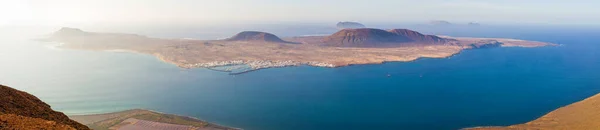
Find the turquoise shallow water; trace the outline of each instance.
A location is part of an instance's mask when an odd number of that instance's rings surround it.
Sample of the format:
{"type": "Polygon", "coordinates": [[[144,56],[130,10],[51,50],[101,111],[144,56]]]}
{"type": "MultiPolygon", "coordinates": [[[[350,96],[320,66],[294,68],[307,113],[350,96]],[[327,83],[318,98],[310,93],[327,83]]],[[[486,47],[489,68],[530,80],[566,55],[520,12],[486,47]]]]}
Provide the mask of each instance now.
{"type": "Polygon", "coordinates": [[[55,109],[70,114],[83,114],[109,112],[135,108],[145,108],[164,112],[191,116],[225,125],[252,130],[367,129],[457,129],[466,127],[486,125],[507,125],[529,121],[561,106],[569,104],[600,92],[600,44],[588,37],[597,37],[599,33],[592,31],[570,30],[556,32],[540,31],[522,32],[522,36],[491,32],[472,34],[478,36],[501,37],[503,36],[565,44],[559,47],[525,48],[501,48],[469,50],[448,59],[422,59],[408,63],[394,62],[377,65],[360,65],[338,68],[322,68],[306,66],[268,69],[233,76],[226,73],[204,69],[183,69],[161,62],[152,56],[126,53],[102,52],[49,49],[46,45],[15,36],[3,37],[0,49],[0,83],[32,93],[48,103],[55,109]]]}

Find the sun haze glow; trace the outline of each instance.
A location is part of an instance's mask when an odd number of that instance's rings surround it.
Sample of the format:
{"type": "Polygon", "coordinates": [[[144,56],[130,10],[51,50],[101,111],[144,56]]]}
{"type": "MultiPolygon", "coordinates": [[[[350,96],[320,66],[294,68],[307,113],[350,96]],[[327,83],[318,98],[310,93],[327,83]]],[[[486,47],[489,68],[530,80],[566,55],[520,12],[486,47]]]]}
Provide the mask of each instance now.
{"type": "Polygon", "coordinates": [[[0,25],[3,25],[13,23],[28,21],[31,21],[33,17],[32,18],[32,13],[29,7],[23,1],[17,0],[8,0],[0,2],[0,25]]]}
{"type": "Polygon", "coordinates": [[[489,0],[485,1],[463,0],[423,0],[419,1],[409,0],[309,0],[0,0],[0,23],[60,24],[77,23],[111,23],[146,24],[161,23],[172,24],[189,23],[200,24],[219,23],[223,24],[234,23],[267,23],[282,22],[327,23],[342,21],[377,22],[389,22],[393,23],[412,22],[422,23],[432,20],[445,20],[455,22],[467,22],[476,21],[484,23],[531,23],[554,24],[595,24],[600,23],[600,17],[590,17],[600,15],[600,10],[594,6],[600,4],[597,0],[575,0],[571,1],[553,0],[532,0],[528,1],[514,0],[489,0]]]}

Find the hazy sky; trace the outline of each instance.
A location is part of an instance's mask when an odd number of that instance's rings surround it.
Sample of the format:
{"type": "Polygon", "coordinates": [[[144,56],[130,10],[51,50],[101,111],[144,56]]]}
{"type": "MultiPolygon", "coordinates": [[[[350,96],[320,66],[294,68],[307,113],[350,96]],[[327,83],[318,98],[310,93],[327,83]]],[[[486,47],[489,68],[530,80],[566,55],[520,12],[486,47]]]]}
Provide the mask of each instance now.
{"type": "Polygon", "coordinates": [[[355,21],[371,23],[411,23],[426,22],[432,20],[446,20],[458,23],[465,23],[471,21],[477,21],[483,23],[506,24],[532,23],[549,24],[600,24],[600,0],[594,0],[0,0],[0,25],[10,23],[45,24],[94,23],[191,23],[205,24],[228,23],[279,23],[283,22],[294,23],[322,23],[342,21],[355,21]]]}

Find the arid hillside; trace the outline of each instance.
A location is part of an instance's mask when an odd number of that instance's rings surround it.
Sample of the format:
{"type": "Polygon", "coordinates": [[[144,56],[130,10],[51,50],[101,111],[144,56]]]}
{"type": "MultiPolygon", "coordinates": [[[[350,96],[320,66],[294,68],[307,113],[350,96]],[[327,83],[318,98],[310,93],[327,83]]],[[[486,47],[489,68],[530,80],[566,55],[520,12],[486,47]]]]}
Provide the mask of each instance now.
{"type": "Polygon", "coordinates": [[[429,44],[441,44],[453,42],[455,42],[458,40],[447,38],[443,38],[433,35],[426,35],[419,33],[419,32],[407,29],[393,29],[388,31],[397,35],[406,37],[410,39],[414,42],[429,44]]]}
{"type": "Polygon", "coordinates": [[[400,43],[412,42],[412,39],[383,30],[379,29],[363,28],[358,29],[344,29],[324,38],[323,43],[326,43],[323,45],[338,47],[387,47],[396,46],[400,43]]]}
{"type": "Polygon", "coordinates": [[[50,106],[34,96],[25,92],[14,89],[6,86],[0,85],[0,129],[71,129],[86,130],[90,129],[86,126],[70,119],[63,113],[52,110],[50,106]]]}
{"type": "Polygon", "coordinates": [[[551,112],[533,121],[522,124],[515,125],[504,127],[485,127],[467,128],[467,130],[600,130],[600,94],[597,95],[593,96],[586,99],[558,109],[551,112]]]}

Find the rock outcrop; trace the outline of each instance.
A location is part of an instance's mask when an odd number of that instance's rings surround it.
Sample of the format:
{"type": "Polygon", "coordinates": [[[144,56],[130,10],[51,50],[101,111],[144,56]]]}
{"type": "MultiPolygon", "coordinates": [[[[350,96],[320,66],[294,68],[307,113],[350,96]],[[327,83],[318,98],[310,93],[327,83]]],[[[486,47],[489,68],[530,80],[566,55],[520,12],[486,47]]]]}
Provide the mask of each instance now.
{"type": "Polygon", "coordinates": [[[80,130],[88,130],[90,129],[86,126],[70,119],[63,113],[52,110],[50,106],[34,96],[25,92],[14,89],[6,86],[0,85],[0,129],[65,129],[72,128],[80,130]]]}

